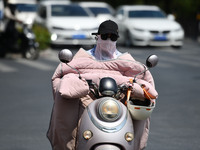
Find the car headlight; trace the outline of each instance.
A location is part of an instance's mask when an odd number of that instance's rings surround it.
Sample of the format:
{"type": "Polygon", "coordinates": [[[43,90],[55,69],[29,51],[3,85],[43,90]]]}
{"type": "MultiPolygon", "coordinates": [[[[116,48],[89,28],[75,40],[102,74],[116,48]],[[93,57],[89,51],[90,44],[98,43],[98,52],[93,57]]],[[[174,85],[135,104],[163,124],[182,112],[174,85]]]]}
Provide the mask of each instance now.
{"type": "Polygon", "coordinates": [[[180,27],[176,29],[175,28],[174,32],[178,32],[184,30],[180,27]]]}
{"type": "Polygon", "coordinates": [[[51,36],[51,40],[54,41],[56,41],[58,37],[57,38],[57,34],[53,33],[51,36]]]}
{"type": "Polygon", "coordinates": [[[110,122],[115,121],[119,118],[121,114],[121,110],[119,105],[115,100],[111,99],[107,99],[103,101],[99,104],[99,106],[98,110],[100,115],[103,120],[108,121],[110,122]]]}

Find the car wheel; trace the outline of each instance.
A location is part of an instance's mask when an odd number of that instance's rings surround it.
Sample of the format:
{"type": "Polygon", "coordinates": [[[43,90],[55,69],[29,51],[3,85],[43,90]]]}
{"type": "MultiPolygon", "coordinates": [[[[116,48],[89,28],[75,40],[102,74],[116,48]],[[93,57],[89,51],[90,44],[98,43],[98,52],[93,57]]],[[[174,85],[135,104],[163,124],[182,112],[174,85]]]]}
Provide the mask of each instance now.
{"type": "Polygon", "coordinates": [[[4,58],[6,56],[6,52],[0,52],[0,58],[4,58]]]}
{"type": "Polygon", "coordinates": [[[128,29],[125,33],[125,39],[124,44],[127,48],[128,47],[132,46],[131,37],[129,30],[128,29]]]}
{"type": "Polygon", "coordinates": [[[181,46],[171,46],[175,49],[181,49],[183,47],[181,46]]]}
{"type": "Polygon", "coordinates": [[[0,58],[4,58],[6,55],[6,51],[4,47],[0,45],[0,58]]]}

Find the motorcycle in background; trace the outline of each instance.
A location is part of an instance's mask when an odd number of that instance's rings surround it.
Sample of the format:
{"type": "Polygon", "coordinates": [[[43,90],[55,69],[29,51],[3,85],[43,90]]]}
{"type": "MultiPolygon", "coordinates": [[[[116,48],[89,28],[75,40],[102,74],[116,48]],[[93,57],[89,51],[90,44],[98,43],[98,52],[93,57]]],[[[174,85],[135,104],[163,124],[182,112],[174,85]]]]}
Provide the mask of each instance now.
{"type": "Polygon", "coordinates": [[[38,50],[39,45],[35,40],[35,35],[31,29],[25,24],[24,25],[23,23],[21,32],[17,32],[17,39],[10,37],[7,36],[5,32],[0,33],[0,57],[5,57],[6,53],[10,53],[8,52],[15,53],[21,53],[24,58],[32,60],[36,60],[39,56],[39,48],[38,50]],[[11,40],[17,40],[15,41],[10,43],[11,40]]]}
{"type": "MultiPolygon", "coordinates": [[[[91,80],[87,80],[91,92],[96,98],[93,102],[86,107],[81,117],[79,127],[78,125],[77,144],[76,150],[81,150],[132,150],[134,146],[134,131],[132,119],[133,118],[137,119],[138,114],[142,116],[142,120],[148,118],[151,114],[155,106],[155,103],[148,100],[149,102],[148,106],[141,107],[141,110],[135,109],[134,111],[130,111],[130,109],[139,107],[133,102],[135,101],[130,99],[130,93],[131,88],[129,86],[123,85],[118,86],[116,82],[113,78],[105,77],[100,80],[99,87],[91,80]],[[126,100],[122,101],[118,100],[123,92],[126,96],[126,100]]],[[[72,55],[71,51],[65,49],[59,52],[59,57],[60,61],[66,64],[73,69],[79,74],[79,78],[81,78],[80,72],[68,64],[72,59],[72,55]]],[[[146,62],[146,66],[143,72],[136,75],[133,80],[130,80],[130,83],[137,83],[136,77],[141,74],[145,73],[149,68],[156,66],[158,59],[157,55],[152,55],[147,58],[146,62]]],[[[144,91],[148,95],[148,91],[144,91]]]]}

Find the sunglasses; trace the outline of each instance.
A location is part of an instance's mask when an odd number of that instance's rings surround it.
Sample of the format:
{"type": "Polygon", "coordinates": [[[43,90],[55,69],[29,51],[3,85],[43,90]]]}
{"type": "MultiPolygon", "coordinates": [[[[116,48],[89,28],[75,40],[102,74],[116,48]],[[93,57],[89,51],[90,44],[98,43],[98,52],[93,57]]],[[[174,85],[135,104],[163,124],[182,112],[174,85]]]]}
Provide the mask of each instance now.
{"type": "Polygon", "coordinates": [[[117,35],[113,34],[101,34],[101,39],[103,40],[107,40],[109,37],[111,40],[112,41],[117,41],[118,37],[117,35]]]}

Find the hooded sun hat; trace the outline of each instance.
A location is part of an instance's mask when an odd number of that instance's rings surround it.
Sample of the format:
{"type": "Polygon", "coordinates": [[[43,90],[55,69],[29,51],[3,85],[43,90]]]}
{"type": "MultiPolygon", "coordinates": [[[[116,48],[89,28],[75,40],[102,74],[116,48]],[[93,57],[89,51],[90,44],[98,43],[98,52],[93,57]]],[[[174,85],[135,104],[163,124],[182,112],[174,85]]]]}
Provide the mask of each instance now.
{"type": "Polygon", "coordinates": [[[107,21],[102,22],[100,25],[97,33],[92,33],[92,35],[97,35],[111,33],[117,35],[119,38],[118,31],[118,26],[115,22],[111,20],[107,20],[107,21]]]}

